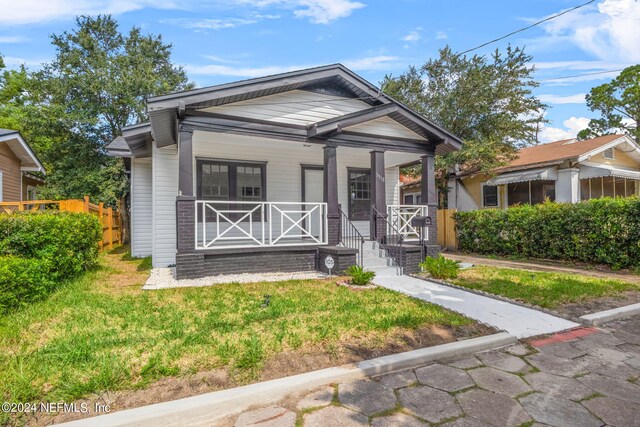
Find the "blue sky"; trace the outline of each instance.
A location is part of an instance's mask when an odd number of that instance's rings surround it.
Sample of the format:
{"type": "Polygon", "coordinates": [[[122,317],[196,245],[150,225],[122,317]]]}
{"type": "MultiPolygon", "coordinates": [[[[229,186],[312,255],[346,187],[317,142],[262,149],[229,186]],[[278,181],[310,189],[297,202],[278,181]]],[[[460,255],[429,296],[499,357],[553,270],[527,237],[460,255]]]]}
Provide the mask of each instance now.
{"type": "MultiPolygon", "coordinates": [[[[386,74],[400,75],[409,65],[419,65],[437,54],[438,49],[448,44],[455,50],[462,51],[587,1],[585,0],[311,0],[193,0],[188,2],[173,0],[0,0],[0,52],[10,68],[24,62],[31,69],[54,57],[49,36],[72,28],[75,14],[113,13],[124,32],[134,25],[154,34],[162,34],[165,40],[174,45],[173,61],[185,67],[191,79],[201,86],[210,85],[329,63],[341,62],[377,85],[386,74]]],[[[589,5],[475,52],[485,54],[508,43],[525,47],[537,66],[536,76],[543,84],[535,93],[550,106],[547,116],[550,122],[543,131],[542,140],[550,141],[574,136],[595,115],[586,108],[584,97],[591,87],[610,80],[618,72],[560,79],[564,77],[618,69],[640,62],[640,2],[633,0],[599,0],[589,5]]]]}

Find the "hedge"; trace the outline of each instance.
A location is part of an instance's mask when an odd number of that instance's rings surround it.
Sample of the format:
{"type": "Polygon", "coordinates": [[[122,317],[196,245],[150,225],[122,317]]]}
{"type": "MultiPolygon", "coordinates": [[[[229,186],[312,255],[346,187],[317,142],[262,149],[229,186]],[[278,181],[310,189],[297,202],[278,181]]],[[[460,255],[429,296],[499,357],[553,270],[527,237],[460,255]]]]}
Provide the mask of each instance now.
{"type": "Polygon", "coordinates": [[[43,297],[56,288],[59,284],[92,267],[97,263],[99,244],[102,237],[102,228],[96,216],[82,213],[54,212],[29,212],[10,215],[0,215],[0,313],[43,297]]]}
{"type": "Polygon", "coordinates": [[[574,204],[546,202],[542,204],[511,207],[505,210],[495,209],[456,213],[454,217],[460,251],[482,254],[575,261],[596,264],[606,264],[615,269],[640,266],[640,198],[609,198],[595,199],[574,204]]]}

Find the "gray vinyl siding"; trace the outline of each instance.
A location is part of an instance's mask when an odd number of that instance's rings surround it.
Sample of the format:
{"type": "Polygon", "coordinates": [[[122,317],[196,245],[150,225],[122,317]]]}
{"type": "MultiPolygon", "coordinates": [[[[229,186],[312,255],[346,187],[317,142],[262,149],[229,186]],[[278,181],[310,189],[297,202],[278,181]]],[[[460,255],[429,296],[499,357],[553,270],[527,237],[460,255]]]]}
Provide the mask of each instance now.
{"type": "Polygon", "coordinates": [[[176,244],[176,199],[178,192],[178,155],[176,146],[158,149],[154,143],[153,150],[153,210],[152,214],[153,222],[153,267],[164,267],[175,264],[176,244]]]}
{"type": "Polygon", "coordinates": [[[152,254],[152,223],[151,219],[152,211],[152,163],[150,158],[133,158],[131,169],[131,254],[135,257],[144,257],[152,254]]]}

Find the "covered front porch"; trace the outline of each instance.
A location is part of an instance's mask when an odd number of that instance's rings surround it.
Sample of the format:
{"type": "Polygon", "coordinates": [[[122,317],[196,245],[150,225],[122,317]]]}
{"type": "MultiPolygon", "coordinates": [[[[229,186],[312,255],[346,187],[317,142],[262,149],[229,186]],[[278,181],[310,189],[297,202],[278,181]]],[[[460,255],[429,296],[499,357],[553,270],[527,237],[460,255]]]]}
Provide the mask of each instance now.
{"type": "Polygon", "coordinates": [[[316,252],[319,247],[335,247],[352,249],[348,256],[356,263],[361,263],[362,243],[367,240],[386,241],[386,235],[400,236],[408,244],[428,243],[435,233],[417,225],[414,220],[435,213],[435,193],[429,199],[429,187],[425,186],[425,200],[432,200],[433,211],[426,205],[400,205],[399,200],[399,168],[408,163],[422,162],[426,178],[433,180],[433,155],[413,149],[378,150],[367,147],[348,146],[269,139],[246,135],[222,135],[204,130],[194,129],[180,133],[178,156],[181,160],[178,178],[179,194],[177,204],[178,253],[177,264],[178,274],[191,275],[192,264],[187,259],[203,259],[202,263],[211,265],[214,258],[227,260],[225,264],[241,262],[252,263],[263,272],[266,262],[276,266],[280,270],[317,268],[316,252]]]}

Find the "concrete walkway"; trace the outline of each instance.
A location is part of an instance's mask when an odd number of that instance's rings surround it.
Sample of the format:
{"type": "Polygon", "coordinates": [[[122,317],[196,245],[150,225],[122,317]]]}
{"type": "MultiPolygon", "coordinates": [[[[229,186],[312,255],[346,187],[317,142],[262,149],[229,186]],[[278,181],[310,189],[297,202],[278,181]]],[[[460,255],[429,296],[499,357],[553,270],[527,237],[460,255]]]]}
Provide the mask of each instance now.
{"type": "Polygon", "coordinates": [[[523,338],[552,333],[580,326],[579,324],[535,310],[486,297],[473,293],[404,275],[400,276],[395,275],[395,269],[379,269],[373,281],[377,285],[403,293],[416,298],[442,306],[499,329],[504,330],[519,338],[523,338]]]}
{"type": "Polygon", "coordinates": [[[616,271],[606,271],[565,266],[559,263],[548,263],[532,261],[515,261],[499,258],[492,258],[453,253],[443,253],[445,257],[456,261],[480,265],[523,270],[573,274],[590,277],[606,279],[614,279],[636,284],[640,283],[640,276],[616,271]]]}

